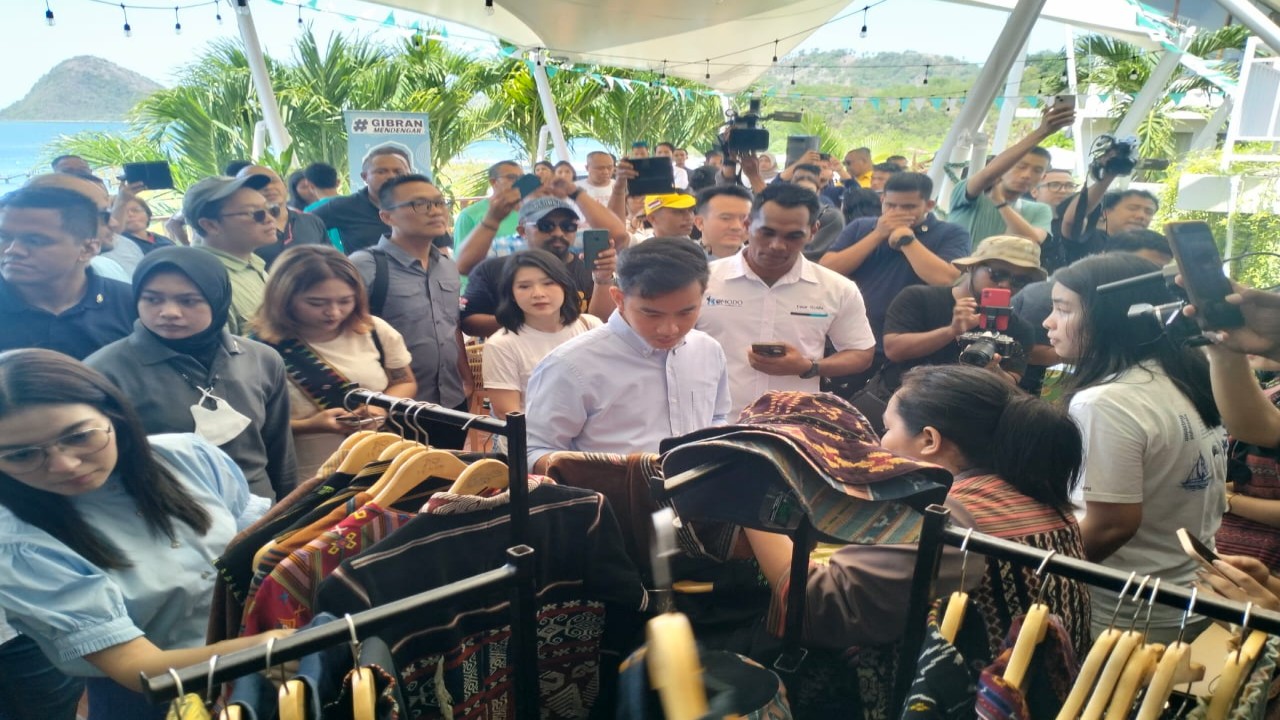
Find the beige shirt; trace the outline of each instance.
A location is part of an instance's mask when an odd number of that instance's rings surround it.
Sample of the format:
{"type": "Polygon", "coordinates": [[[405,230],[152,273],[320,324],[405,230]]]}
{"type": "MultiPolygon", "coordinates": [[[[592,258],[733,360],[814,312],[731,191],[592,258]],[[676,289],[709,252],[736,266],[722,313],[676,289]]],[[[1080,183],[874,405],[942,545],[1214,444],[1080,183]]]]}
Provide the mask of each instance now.
{"type": "Polygon", "coordinates": [[[227,269],[232,289],[232,306],[227,325],[228,331],[236,335],[247,335],[250,329],[249,323],[261,305],[264,297],[267,274],[265,260],[252,253],[247,261],[218,249],[204,245],[196,246],[214,255],[227,269]]]}
{"type": "MultiPolygon", "coordinates": [[[[307,343],[313,351],[347,379],[363,388],[381,392],[389,386],[386,370],[404,368],[410,366],[411,358],[401,334],[380,318],[373,317],[374,327],[384,351],[383,364],[379,364],[378,352],[370,333],[347,332],[332,341],[307,343]]],[[[309,433],[294,435],[299,477],[308,479],[340,445],[345,436],[336,434],[309,433]]],[[[318,405],[295,383],[289,382],[290,419],[298,420],[311,417],[321,410],[318,405]]]]}

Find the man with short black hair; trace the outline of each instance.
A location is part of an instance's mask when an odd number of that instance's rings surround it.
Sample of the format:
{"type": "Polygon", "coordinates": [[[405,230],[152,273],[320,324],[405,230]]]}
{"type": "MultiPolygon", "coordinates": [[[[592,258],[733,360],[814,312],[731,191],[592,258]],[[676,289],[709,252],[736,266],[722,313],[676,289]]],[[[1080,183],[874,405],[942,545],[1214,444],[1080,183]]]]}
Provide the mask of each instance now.
{"type": "Polygon", "coordinates": [[[268,178],[268,183],[259,190],[267,201],[268,205],[276,208],[273,220],[276,230],[276,240],[274,244],[258,248],[255,253],[266,262],[268,269],[277,257],[289,248],[302,245],[331,245],[324,222],[314,215],[288,207],[286,186],[274,169],[263,165],[251,164],[241,169],[237,176],[259,175],[268,178]]]}
{"type": "Polygon", "coordinates": [[[696,193],[717,183],[717,176],[722,168],[724,157],[722,151],[715,149],[710,149],[704,155],[704,164],[690,173],[690,182],[689,187],[690,191],[696,193]]]}
{"type": "Polygon", "coordinates": [[[109,343],[131,334],[137,314],[129,284],[100,277],[89,264],[99,250],[99,229],[102,211],[85,195],[64,187],[36,186],[20,188],[0,198],[0,308],[0,351],[30,347],[54,350],[81,360],[109,343]]]}
{"type": "Polygon", "coordinates": [[[657,452],[661,440],[726,422],[731,404],[725,356],[719,342],[695,329],[708,279],[708,265],[701,250],[684,238],[654,238],[622,252],[618,258],[617,285],[609,289],[618,308],[605,325],[578,336],[553,350],[532,372],[526,396],[529,464],[533,472],[543,472],[545,457],[557,450],[616,453],[657,452]]]}
{"type": "Polygon", "coordinates": [[[900,171],[910,171],[910,164],[907,158],[901,155],[891,155],[885,159],[885,163],[893,164],[897,166],[900,171]]]}
{"type": "Polygon", "coordinates": [[[788,183],[767,186],[757,197],[757,206],[750,216],[750,242],[736,256],[711,264],[704,308],[697,326],[719,341],[727,356],[733,403],[731,417],[769,390],[819,391],[821,378],[851,375],[867,369],[873,361],[875,344],[860,291],[852,281],[805,258],[803,252],[818,228],[820,206],[816,192],[788,183]],[[781,346],[777,354],[758,353],[752,347],[757,344],[781,346]],[[833,355],[822,357],[828,338],[836,350],[833,355]]]}
{"type": "Polygon", "coordinates": [[[877,193],[883,193],[885,185],[891,176],[903,171],[898,165],[888,162],[884,162],[873,166],[869,185],[869,189],[877,193]]]}
{"type": "MultiPolygon", "coordinates": [[[[495,197],[512,187],[523,174],[523,168],[513,160],[505,160],[493,164],[486,171],[490,188],[490,196],[470,205],[459,213],[454,224],[455,256],[460,258],[462,249],[472,232],[486,217],[495,197]]],[[[500,242],[517,234],[517,213],[511,212],[498,220],[494,238],[500,242]]],[[[471,268],[459,265],[459,272],[467,275],[471,268]]],[[[509,254],[500,251],[499,254],[509,254]]]]}
{"type": "Polygon", "coordinates": [[[195,246],[214,255],[227,269],[232,289],[232,306],[226,327],[232,334],[245,335],[250,331],[250,323],[264,299],[267,272],[266,263],[255,251],[277,243],[276,214],[282,211],[280,206],[269,203],[262,191],[270,180],[263,174],[250,174],[237,178],[209,177],[188,188],[183,198],[183,216],[202,241],[195,246]]]}
{"type": "Polygon", "coordinates": [[[1040,180],[1030,193],[1032,199],[1056,209],[1064,200],[1073,195],[1078,186],[1074,179],[1070,170],[1049,168],[1044,174],[1040,180]]]}
{"type": "Polygon", "coordinates": [[[77,155],[69,154],[64,154],[54,158],[51,163],[51,169],[55,172],[63,172],[87,177],[93,175],[91,168],[83,158],[77,155]]]}
{"type": "Polygon", "coordinates": [[[1028,238],[1038,245],[1043,243],[1051,231],[1053,212],[1049,206],[1024,198],[1039,182],[1049,167],[1052,156],[1038,144],[1074,122],[1075,110],[1073,106],[1047,108],[1040,124],[1033,132],[998,155],[979,171],[971,174],[965,182],[958,183],[952,195],[948,220],[965,228],[976,243],[992,235],[1015,235],[1028,238]]]}
{"type": "MultiPolygon", "coordinates": [[[[1084,257],[1103,252],[1112,234],[1148,229],[1159,209],[1159,199],[1147,190],[1131,188],[1121,191],[1106,192],[1097,207],[1090,212],[1078,239],[1074,238],[1075,232],[1070,223],[1074,221],[1080,200],[1079,193],[1062,204],[1063,211],[1062,234],[1063,265],[1068,264],[1084,257]]],[[[1088,191],[1091,198],[1095,186],[1091,186],[1088,191]]]]}
{"type": "Polygon", "coordinates": [[[746,241],[748,224],[752,207],[753,195],[740,185],[723,185],[708,188],[698,193],[694,213],[694,224],[701,233],[700,241],[710,261],[735,256],[746,241]]]}
{"type": "Polygon", "coordinates": [[[325,163],[317,162],[309,165],[303,170],[304,177],[311,184],[317,199],[306,206],[303,211],[311,213],[339,196],[338,191],[340,180],[337,168],[325,163]]]}
{"type": "MultiPolygon", "coordinates": [[[[426,176],[406,173],[379,183],[377,200],[381,216],[392,232],[380,239],[376,246],[352,253],[351,260],[364,280],[370,296],[371,311],[401,333],[412,358],[411,366],[417,385],[416,399],[466,411],[467,399],[464,390],[464,365],[469,373],[459,325],[460,278],[452,260],[434,243],[447,229],[450,203],[426,176]]],[[[424,422],[433,446],[460,450],[467,434],[459,428],[435,422],[424,422]]]]}
{"type": "MultiPolygon", "coordinates": [[[[348,255],[378,243],[381,237],[392,232],[382,218],[378,204],[379,190],[383,184],[393,178],[410,174],[413,170],[411,157],[407,149],[397,143],[386,143],[370,149],[362,160],[361,178],[365,183],[365,187],[348,195],[335,198],[313,212],[324,221],[335,247],[341,247],[348,255]]],[[[436,244],[452,245],[446,226],[436,244]]]]}

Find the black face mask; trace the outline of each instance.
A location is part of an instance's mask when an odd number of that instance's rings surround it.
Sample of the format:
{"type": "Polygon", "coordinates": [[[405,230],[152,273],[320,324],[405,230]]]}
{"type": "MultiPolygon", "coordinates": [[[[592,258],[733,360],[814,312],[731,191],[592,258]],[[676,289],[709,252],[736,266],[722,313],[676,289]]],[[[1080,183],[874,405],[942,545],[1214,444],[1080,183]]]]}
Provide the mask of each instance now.
{"type": "Polygon", "coordinates": [[[220,341],[229,316],[232,293],[229,277],[225,268],[215,256],[198,248],[180,247],[165,247],[149,253],[137,266],[133,278],[135,304],[140,303],[141,295],[151,277],[158,273],[171,272],[184,276],[197,288],[212,310],[212,320],[209,326],[189,337],[176,340],[165,338],[146,329],[158,342],[176,352],[195,357],[207,366],[220,341]]]}

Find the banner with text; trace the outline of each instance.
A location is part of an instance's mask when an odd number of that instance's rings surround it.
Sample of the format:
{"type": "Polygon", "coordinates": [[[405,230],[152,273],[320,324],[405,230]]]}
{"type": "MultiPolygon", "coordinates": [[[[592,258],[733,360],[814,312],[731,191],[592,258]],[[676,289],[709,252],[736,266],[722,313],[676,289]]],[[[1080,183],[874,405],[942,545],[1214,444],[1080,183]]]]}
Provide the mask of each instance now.
{"type": "Polygon", "coordinates": [[[431,154],[428,113],[344,110],[343,115],[348,137],[348,158],[350,187],[354,191],[366,185],[360,177],[363,158],[372,149],[380,145],[389,144],[399,145],[410,154],[412,171],[430,175],[431,154]]]}

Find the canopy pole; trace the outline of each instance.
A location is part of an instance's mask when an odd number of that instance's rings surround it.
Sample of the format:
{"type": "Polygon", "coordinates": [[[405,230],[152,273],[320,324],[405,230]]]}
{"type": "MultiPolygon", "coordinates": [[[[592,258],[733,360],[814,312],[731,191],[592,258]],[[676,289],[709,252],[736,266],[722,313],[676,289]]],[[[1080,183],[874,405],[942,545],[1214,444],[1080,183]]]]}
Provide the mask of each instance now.
{"type": "Polygon", "coordinates": [[[1139,93],[1134,99],[1128,111],[1116,128],[1114,134],[1117,138],[1136,135],[1141,123],[1156,106],[1157,102],[1165,97],[1167,85],[1180,65],[1181,51],[1166,50],[1139,93]]]}
{"type": "Polygon", "coordinates": [[[570,157],[553,95],[550,88],[549,81],[543,61],[543,55],[541,51],[532,52],[534,62],[530,64],[530,71],[534,78],[545,117],[546,125],[549,129],[556,153],[560,160],[569,161],[570,157]]]}
{"type": "Polygon", "coordinates": [[[1189,151],[1194,152],[1212,149],[1216,144],[1218,133],[1230,118],[1233,102],[1231,97],[1227,96],[1223,99],[1222,103],[1212,116],[1207,120],[1206,124],[1194,137],[1190,146],[1189,151]]]}
{"type": "Polygon", "coordinates": [[[260,42],[247,0],[236,0],[236,17],[253,82],[263,110],[263,117],[275,152],[281,155],[291,144],[292,140],[284,124],[277,100],[275,96],[260,42]]]}
{"type": "Polygon", "coordinates": [[[1068,93],[1077,99],[1077,111],[1072,129],[1072,139],[1074,147],[1074,164],[1072,173],[1073,177],[1081,177],[1088,166],[1088,158],[1089,146],[1086,142],[1084,131],[1084,105],[1088,101],[1081,98],[1078,81],[1075,30],[1071,25],[1065,25],[1066,66],[1068,81],[1068,93]]]}
{"type": "Polygon", "coordinates": [[[945,166],[962,134],[967,131],[979,131],[1002,81],[1008,74],[1018,53],[1026,43],[1038,17],[1048,0],[1018,0],[994,45],[979,77],[976,81],[941,147],[934,157],[929,173],[936,187],[940,185],[944,175],[945,166]]]}
{"type": "Polygon", "coordinates": [[[1020,60],[1015,62],[1008,74],[1004,89],[1005,101],[1001,109],[994,136],[990,146],[990,153],[999,154],[1007,147],[1009,137],[1019,104],[1016,99],[1021,95],[1020,90],[1023,76],[1027,62],[1028,49],[1025,43],[1019,55],[1020,60]]]}
{"type": "Polygon", "coordinates": [[[1260,9],[1248,0],[1215,0],[1217,4],[1226,10],[1265,42],[1273,51],[1280,52],[1280,28],[1260,9]]]}

